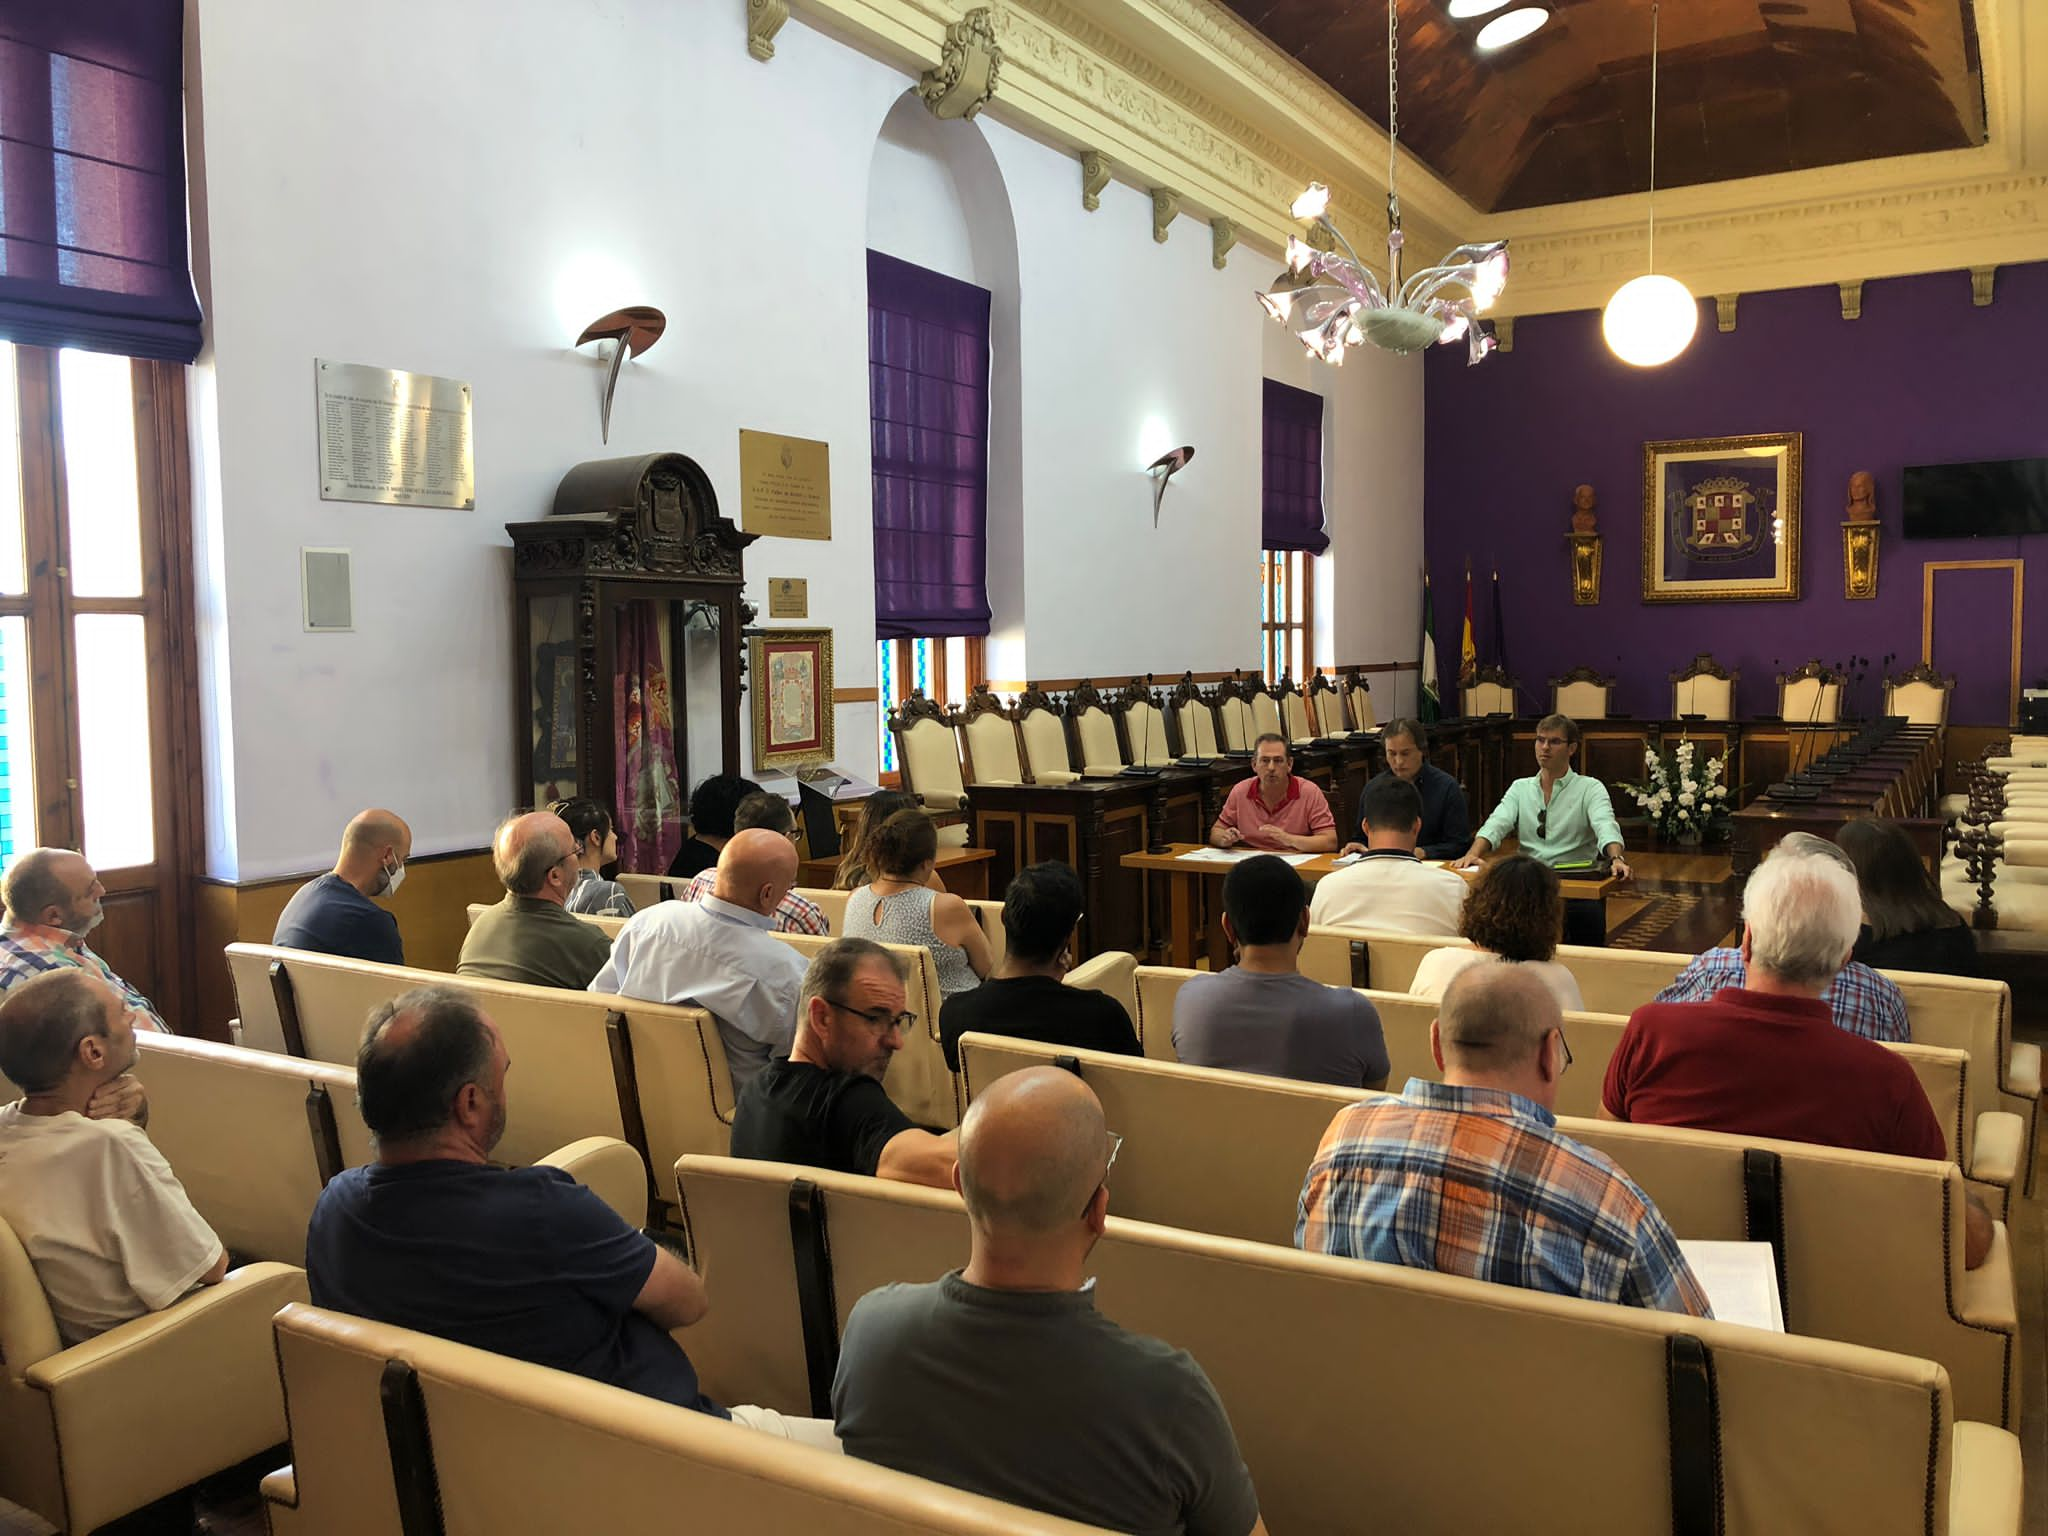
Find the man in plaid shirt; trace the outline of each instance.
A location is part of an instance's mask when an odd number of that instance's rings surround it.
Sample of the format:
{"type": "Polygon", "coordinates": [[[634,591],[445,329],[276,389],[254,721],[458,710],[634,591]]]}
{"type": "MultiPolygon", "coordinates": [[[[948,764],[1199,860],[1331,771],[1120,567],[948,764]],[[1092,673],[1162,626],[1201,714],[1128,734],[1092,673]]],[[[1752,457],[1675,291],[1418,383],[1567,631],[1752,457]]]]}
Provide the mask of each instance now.
{"type": "MultiPolygon", "coordinates": [[[[763,828],[795,841],[795,819],[787,801],[781,795],[766,791],[755,791],[742,798],[733,814],[734,831],[763,828]]],[[[792,890],[786,893],[771,916],[774,931],[822,936],[830,933],[829,921],[818,905],[792,890]]],[[[675,891],[678,900],[695,903],[714,893],[717,873],[714,867],[697,875],[675,891]]]]}
{"type": "Polygon", "coordinates": [[[1326,1133],[1303,1185],[1295,1241],[1304,1250],[1438,1271],[1541,1291],[1711,1318],[1712,1312],[1669,1227],[1643,1190],[1605,1156],[1556,1131],[1557,1081],[1571,1063],[1558,1004],[1540,980],[1516,965],[1472,967],[1453,979],[1432,1029],[1432,1050],[1445,1075],[1442,1085],[1411,1078],[1399,1098],[1372,1097],[1339,1113],[1326,1133]]]}

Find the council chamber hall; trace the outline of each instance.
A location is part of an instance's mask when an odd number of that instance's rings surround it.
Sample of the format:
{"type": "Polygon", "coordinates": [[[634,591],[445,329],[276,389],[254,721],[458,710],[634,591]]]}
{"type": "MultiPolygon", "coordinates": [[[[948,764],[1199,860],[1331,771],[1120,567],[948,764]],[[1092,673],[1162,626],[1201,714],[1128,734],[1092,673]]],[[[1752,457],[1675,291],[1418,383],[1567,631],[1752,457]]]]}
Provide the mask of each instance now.
{"type": "Polygon", "coordinates": [[[2011,1536],[2048,1530],[2048,1238],[2039,1183],[2048,904],[2048,496],[2048,46],[2038,0],[294,0],[0,0],[0,1535],[437,1536],[668,1532],[2011,1536]]]}

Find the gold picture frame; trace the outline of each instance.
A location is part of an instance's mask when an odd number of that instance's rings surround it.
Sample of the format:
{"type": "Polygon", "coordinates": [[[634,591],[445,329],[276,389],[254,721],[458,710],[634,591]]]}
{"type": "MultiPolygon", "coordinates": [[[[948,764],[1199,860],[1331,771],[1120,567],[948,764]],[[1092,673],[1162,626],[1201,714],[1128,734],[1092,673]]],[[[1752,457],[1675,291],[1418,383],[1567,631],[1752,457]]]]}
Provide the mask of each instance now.
{"type": "Polygon", "coordinates": [[[1643,482],[1642,596],[1645,603],[1794,600],[1800,596],[1800,548],[1803,451],[1800,433],[1645,442],[1643,482]]]}
{"type": "Polygon", "coordinates": [[[833,640],[830,629],[790,629],[759,632],[749,637],[749,671],[753,741],[752,763],[756,770],[824,763],[834,752],[833,640]]]}

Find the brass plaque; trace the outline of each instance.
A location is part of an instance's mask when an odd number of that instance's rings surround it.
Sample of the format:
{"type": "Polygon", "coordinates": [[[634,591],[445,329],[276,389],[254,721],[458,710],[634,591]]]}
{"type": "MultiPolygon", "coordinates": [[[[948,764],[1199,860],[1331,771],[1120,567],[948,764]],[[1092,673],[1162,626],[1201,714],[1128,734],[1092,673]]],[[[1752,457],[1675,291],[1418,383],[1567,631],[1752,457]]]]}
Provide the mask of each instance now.
{"type": "Polygon", "coordinates": [[[316,359],[316,392],[321,498],[327,500],[474,509],[474,461],[470,387],[462,381],[316,359]]]}
{"type": "Polygon", "coordinates": [[[743,530],[756,535],[826,540],[831,537],[828,443],[742,429],[740,433],[741,521],[743,530]]]}
{"type": "Polygon", "coordinates": [[[803,619],[808,617],[807,580],[796,578],[769,578],[769,617],[781,619],[803,619]]]}

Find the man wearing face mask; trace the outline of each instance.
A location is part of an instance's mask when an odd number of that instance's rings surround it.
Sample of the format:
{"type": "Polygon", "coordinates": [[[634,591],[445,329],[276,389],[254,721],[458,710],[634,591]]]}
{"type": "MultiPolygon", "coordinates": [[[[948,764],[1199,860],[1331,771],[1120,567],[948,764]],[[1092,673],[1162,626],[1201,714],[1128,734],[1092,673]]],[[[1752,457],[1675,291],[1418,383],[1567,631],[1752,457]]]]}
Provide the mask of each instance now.
{"type": "Polygon", "coordinates": [[[397,918],[370,898],[394,895],[402,883],[413,837],[407,824],[390,810],[370,809],[360,812],[348,823],[335,869],[302,886],[285,906],[272,939],[275,945],[394,965],[405,964],[397,918]]]}
{"type": "MultiPolygon", "coordinates": [[[[91,865],[78,853],[60,848],[36,848],[18,857],[0,882],[0,901],[5,901],[6,921],[0,932],[0,994],[41,973],[76,968],[107,983],[118,994],[137,1028],[169,1033],[169,1028],[146,997],[127,983],[85,944],[85,936],[103,922],[103,889],[91,865]]],[[[128,1084],[127,1103],[113,1109],[102,1103],[92,1114],[111,1113],[124,1118],[138,1118],[141,1111],[141,1088],[124,1075],[113,1082],[128,1084]]]]}

